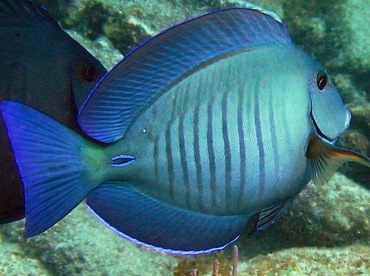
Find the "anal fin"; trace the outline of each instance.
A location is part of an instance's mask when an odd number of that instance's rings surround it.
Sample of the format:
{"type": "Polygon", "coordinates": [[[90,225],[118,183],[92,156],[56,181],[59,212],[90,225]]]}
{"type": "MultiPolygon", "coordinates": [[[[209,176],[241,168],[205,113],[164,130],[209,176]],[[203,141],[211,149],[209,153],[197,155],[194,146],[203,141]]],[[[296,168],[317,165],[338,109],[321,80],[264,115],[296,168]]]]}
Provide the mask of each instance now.
{"type": "Polygon", "coordinates": [[[155,250],[175,255],[191,255],[202,254],[220,250],[237,239],[250,221],[250,215],[221,216],[209,215],[175,207],[152,198],[135,189],[128,183],[109,183],[100,185],[90,193],[87,199],[87,203],[91,210],[109,227],[122,236],[136,244],[142,246],[155,250]]]}

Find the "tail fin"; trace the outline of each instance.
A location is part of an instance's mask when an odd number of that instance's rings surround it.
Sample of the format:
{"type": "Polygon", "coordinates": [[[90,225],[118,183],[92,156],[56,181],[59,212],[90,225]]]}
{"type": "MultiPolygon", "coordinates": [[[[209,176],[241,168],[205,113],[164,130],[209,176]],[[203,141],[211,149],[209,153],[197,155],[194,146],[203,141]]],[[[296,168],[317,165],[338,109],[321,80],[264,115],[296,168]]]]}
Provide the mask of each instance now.
{"type": "Polygon", "coordinates": [[[86,150],[92,144],[81,136],[47,116],[22,104],[8,101],[0,101],[0,110],[3,116],[11,142],[16,160],[25,187],[25,200],[26,236],[30,237],[43,232],[55,224],[77,206],[96,185],[92,179],[90,171],[86,162],[86,150]]]}

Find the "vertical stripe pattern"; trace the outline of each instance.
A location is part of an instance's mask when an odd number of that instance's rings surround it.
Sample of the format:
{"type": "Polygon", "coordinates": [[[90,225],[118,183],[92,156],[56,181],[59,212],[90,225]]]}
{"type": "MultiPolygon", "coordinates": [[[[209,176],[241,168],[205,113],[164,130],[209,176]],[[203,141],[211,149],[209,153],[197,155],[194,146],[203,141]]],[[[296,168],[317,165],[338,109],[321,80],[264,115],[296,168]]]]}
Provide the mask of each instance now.
{"type": "MultiPolygon", "coordinates": [[[[194,136],[193,143],[193,148],[195,164],[196,178],[195,178],[197,186],[197,193],[196,197],[198,201],[199,207],[201,210],[202,208],[202,196],[204,192],[203,185],[203,181],[202,170],[203,166],[201,160],[199,143],[200,145],[199,134],[199,118],[200,108],[199,101],[194,108],[193,125],[193,138],[194,136]]],[[[199,100],[200,93],[198,92],[197,96],[197,100],[199,100]]]]}
{"type": "Polygon", "coordinates": [[[231,198],[231,152],[229,135],[228,124],[228,120],[227,116],[228,112],[228,91],[225,91],[223,96],[222,103],[222,135],[224,151],[225,161],[225,181],[224,179],[225,187],[225,193],[226,201],[228,202],[231,198]]]}
{"type": "Polygon", "coordinates": [[[171,197],[175,196],[174,195],[174,184],[175,186],[174,179],[174,165],[173,154],[171,144],[171,125],[169,124],[166,131],[165,136],[166,155],[167,165],[168,178],[169,188],[169,192],[171,197]]]}
{"type": "Polygon", "coordinates": [[[213,110],[212,110],[214,102],[214,98],[212,96],[212,99],[209,104],[207,108],[207,131],[206,129],[207,137],[207,143],[208,157],[209,167],[211,196],[212,200],[212,205],[216,205],[216,164],[214,148],[213,143],[213,110]]]}
{"type": "MultiPolygon", "coordinates": [[[[162,102],[158,109],[159,122],[158,133],[153,140],[154,178],[157,186],[168,194],[166,199],[169,203],[193,210],[208,213],[235,213],[249,208],[271,196],[287,178],[281,168],[285,168],[289,158],[285,157],[286,150],[293,147],[289,133],[293,132],[289,125],[293,120],[287,109],[287,96],[274,92],[280,84],[272,78],[273,73],[257,65],[245,78],[244,64],[236,58],[230,57],[230,61],[219,61],[227,63],[227,70],[219,70],[223,66],[216,63],[182,81],[163,97],[162,102]],[[257,70],[262,70],[267,74],[259,74],[257,70]],[[287,135],[282,135],[286,131],[287,135]]],[[[289,88],[283,86],[284,91],[289,88]]]]}
{"type": "MultiPolygon", "coordinates": [[[[260,103],[259,98],[260,98],[257,92],[258,90],[259,92],[259,88],[257,85],[254,95],[254,101],[255,105],[254,114],[254,120],[256,131],[257,144],[259,160],[258,162],[259,166],[259,190],[258,195],[260,198],[263,194],[265,187],[265,157],[263,140],[262,135],[262,129],[260,117],[261,116],[260,111],[260,103]]],[[[258,84],[257,80],[255,84],[258,84]]]]}
{"type": "Polygon", "coordinates": [[[239,179],[240,179],[239,185],[240,190],[238,194],[237,202],[238,206],[241,206],[244,192],[248,190],[245,184],[246,174],[247,173],[246,168],[246,147],[245,138],[244,131],[245,133],[243,115],[245,109],[243,105],[244,101],[244,96],[245,92],[243,88],[240,88],[238,92],[237,118],[237,126],[239,142],[239,147],[240,173],[239,179]]]}
{"type": "Polygon", "coordinates": [[[268,107],[268,114],[270,130],[271,135],[270,139],[272,147],[270,154],[274,155],[273,156],[274,164],[274,176],[272,180],[270,181],[272,181],[274,185],[279,182],[279,164],[280,158],[278,146],[277,141],[278,138],[276,132],[276,124],[275,119],[276,121],[276,116],[274,116],[274,101],[276,98],[274,94],[271,94],[270,98],[269,96],[268,107]]]}
{"type": "Polygon", "coordinates": [[[186,202],[187,206],[191,206],[191,195],[189,179],[189,164],[188,157],[190,156],[189,151],[189,147],[185,140],[186,139],[185,135],[191,136],[191,133],[185,133],[185,121],[186,111],[189,107],[188,104],[190,91],[189,90],[189,86],[185,86],[184,90],[182,94],[182,98],[181,111],[178,120],[178,135],[180,159],[182,176],[182,181],[185,187],[186,193],[186,202]]]}

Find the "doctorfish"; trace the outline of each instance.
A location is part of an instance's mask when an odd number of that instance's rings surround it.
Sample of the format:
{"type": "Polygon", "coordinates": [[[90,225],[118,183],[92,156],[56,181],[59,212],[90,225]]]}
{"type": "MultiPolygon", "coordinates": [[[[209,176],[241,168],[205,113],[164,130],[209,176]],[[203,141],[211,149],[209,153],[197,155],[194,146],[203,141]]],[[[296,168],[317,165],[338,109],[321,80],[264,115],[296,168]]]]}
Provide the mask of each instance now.
{"type": "MultiPolygon", "coordinates": [[[[38,109],[74,129],[80,129],[76,123],[77,110],[97,81],[106,71],[99,61],[97,60],[61,29],[57,23],[45,9],[27,0],[1,0],[0,5],[0,99],[19,101],[38,109]]],[[[2,118],[0,118],[0,150],[1,154],[0,165],[0,223],[6,223],[24,217],[24,199],[22,182],[19,176],[15,160],[2,118]]]]}
{"type": "Polygon", "coordinates": [[[277,221],[311,179],[320,184],[326,181],[344,161],[355,161],[370,167],[370,159],[357,153],[333,146],[337,138],[350,124],[350,114],[325,69],[294,45],[285,26],[275,14],[254,7],[221,9],[180,23],[156,35],[133,50],[99,81],[84,103],[78,115],[78,122],[87,137],[79,134],[41,113],[23,104],[10,101],[2,101],[0,105],[25,188],[26,200],[26,236],[30,237],[45,231],[65,216],[85,198],[89,209],[105,224],[120,235],[141,246],[176,255],[194,255],[220,250],[235,241],[244,230],[250,235],[269,226],[277,221]]]}

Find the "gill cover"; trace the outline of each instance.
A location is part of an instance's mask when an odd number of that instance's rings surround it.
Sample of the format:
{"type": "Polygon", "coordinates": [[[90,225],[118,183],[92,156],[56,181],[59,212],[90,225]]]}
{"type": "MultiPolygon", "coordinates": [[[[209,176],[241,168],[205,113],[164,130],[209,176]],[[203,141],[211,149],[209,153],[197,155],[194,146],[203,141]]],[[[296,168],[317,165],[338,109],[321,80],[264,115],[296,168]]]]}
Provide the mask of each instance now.
{"type": "Polygon", "coordinates": [[[327,75],[327,73],[323,71],[319,71],[317,74],[313,89],[311,89],[310,98],[311,96],[311,116],[315,125],[317,133],[320,137],[330,141],[334,140],[344,131],[348,128],[351,118],[351,114],[345,106],[336,88],[327,75]]]}

